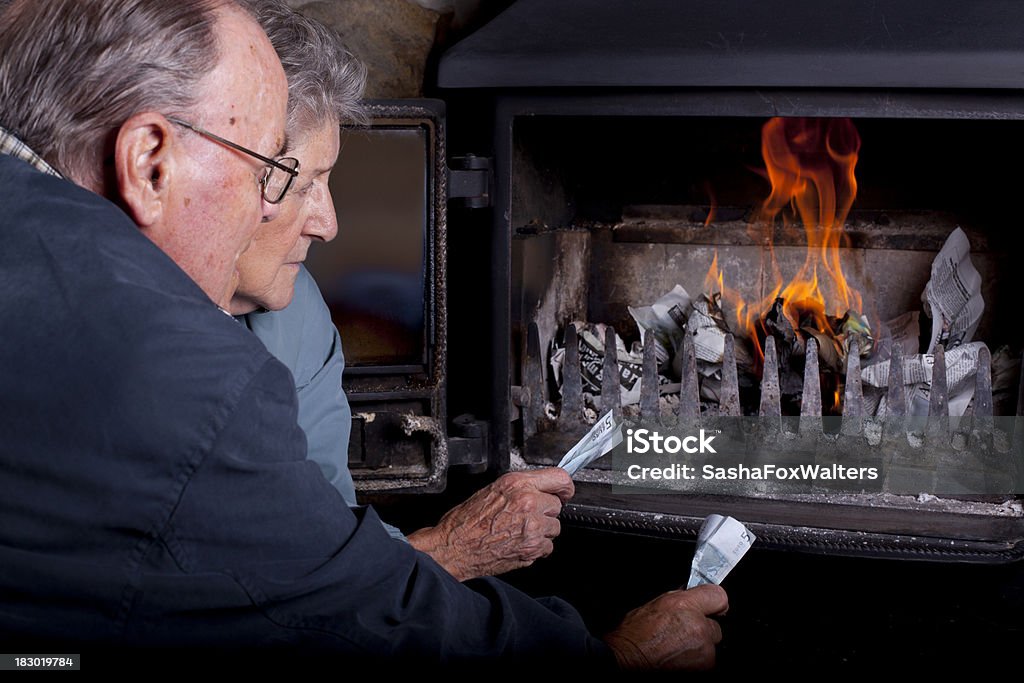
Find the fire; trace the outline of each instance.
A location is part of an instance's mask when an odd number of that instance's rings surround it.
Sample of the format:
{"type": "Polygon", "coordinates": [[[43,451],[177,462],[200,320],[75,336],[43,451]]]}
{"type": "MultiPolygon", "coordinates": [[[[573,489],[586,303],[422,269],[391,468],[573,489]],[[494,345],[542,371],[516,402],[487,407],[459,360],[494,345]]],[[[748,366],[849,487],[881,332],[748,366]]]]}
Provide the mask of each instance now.
{"type": "Polygon", "coordinates": [[[714,258],[704,281],[703,290],[709,293],[720,292],[723,310],[733,309],[735,324],[733,330],[751,340],[756,350],[756,361],[759,365],[763,360],[763,353],[757,333],[757,326],[760,322],[761,310],[759,306],[749,306],[738,290],[732,289],[725,284],[723,271],[719,266],[717,248],[714,253],[714,258]]]}
{"type": "MultiPolygon", "coordinates": [[[[855,172],[860,144],[859,137],[850,119],[795,119],[773,118],[765,124],[762,134],[762,151],[772,192],[762,205],[757,220],[762,225],[773,226],[787,207],[800,217],[808,243],[804,265],[797,274],[782,290],[780,295],[785,301],[784,312],[795,327],[799,327],[803,313],[812,315],[818,331],[828,330],[826,311],[840,316],[850,309],[860,312],[862,305],[860,294],[849,286],[840,262],[840,247],[849,245],[843,227],[857,192],[855,172]],[[823,280],[819,283],[819,269],[823,280]]],[[[776,285],[782,284],[776,268],[776,285]]]]}
{"type": "Polygon", "coordinates": [[[709,196],[709,208],[707,216],[704,223],[704,227],[708,227],[715,222],[717,203],[714,192],[709,183],[705,185],[709,196]]]}
{"type": "Polygon", "coordinates": [[[843,226],[858,192],[855,171],[861,141],[850,119],[776,118],[767,121],[762,130],[762,154],[771,191],[755,215],[755,226],[764,233],[768,261],[767,265],[773,281],[772,290],[761,302],[746,303],[736,291],[726,291],[716,255],[705,281],[705,292],[716,284],[724,299],[734,307],[738,332],[757,342],[757,328],[763,315],[780,296],[784,301],[783,312],[794,328],[813,327],[819,332],[833,334],[827,316],[842,317],[847,311],[862,312],[861,294],[849,284],[842,267],[839,249],[850,245],[843,226]],[[785,283],[781,276],[772,246],[776,228],[790,229],[798,221],[806,234],[807,248],[804,263],[794,277],[785,283]]]}

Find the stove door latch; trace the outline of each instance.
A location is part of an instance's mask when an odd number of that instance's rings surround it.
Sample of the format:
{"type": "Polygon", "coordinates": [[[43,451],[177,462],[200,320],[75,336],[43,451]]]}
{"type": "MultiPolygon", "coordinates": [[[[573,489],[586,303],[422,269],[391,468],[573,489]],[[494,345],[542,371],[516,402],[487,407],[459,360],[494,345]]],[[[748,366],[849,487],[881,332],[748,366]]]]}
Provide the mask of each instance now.
{"type": "Polygon", "coordinates": [[[463,414],[453,419],[448,444],[449,466],[463,465],[468,467],[469,471],[475,474],[486,471],[489,463],[489,424],[485,421],[479,420],[469,414],[463,414]]]}
{"type": "Polygon", "coordinates": [[[493,186],[494,182],[491,158],[468,154],[464,156],[451,158],[448,170],[448,199],[462,199],[467,208],[486,208],[492,205],[493,186]]]}

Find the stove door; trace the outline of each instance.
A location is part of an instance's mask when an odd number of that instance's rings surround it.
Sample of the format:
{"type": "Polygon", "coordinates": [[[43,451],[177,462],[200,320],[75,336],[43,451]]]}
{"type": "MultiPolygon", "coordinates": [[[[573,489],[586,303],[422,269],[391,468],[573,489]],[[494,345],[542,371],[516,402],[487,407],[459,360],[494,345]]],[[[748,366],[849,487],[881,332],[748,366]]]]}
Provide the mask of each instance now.
{"type": "Polygon", "coordinates": [[[445,335],[446,277],[444,246],[446,239],[446,173],[443,102],[428,100],[369,101],[369,125],[342,130],[340,155],[329,182],[338,217],[339,237],[332,242],[314,246],[306,263],[322,291],[342,338],[346,361],[344,385],[353,413],[348,462],[359,491],[442,490],[449,462],[444,389],[447,375],[445,335]]]}

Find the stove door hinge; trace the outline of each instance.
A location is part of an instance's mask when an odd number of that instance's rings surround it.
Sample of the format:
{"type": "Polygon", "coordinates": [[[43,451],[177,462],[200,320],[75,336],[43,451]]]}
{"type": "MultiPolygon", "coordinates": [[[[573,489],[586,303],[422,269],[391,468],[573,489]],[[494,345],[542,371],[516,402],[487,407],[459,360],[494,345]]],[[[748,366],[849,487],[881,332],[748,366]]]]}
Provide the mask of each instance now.
{"type": "Polygon", "coordinates": [[[451,158],[448,170],[448,199],[462,199],[466,208],[486,208],[492,205],[493,186],[494,182],[491,158],[468,154],[464,156],[451,158]]]}
{"type": "Polygon", "coordinates": [[[464,414],[453,419],[448,442],[449,466],[463,465],[468,467],[469,471],[475,474],[486,471],[489,463],[489,424],[485,421],[475,419],[474,415],[464,414]]]}

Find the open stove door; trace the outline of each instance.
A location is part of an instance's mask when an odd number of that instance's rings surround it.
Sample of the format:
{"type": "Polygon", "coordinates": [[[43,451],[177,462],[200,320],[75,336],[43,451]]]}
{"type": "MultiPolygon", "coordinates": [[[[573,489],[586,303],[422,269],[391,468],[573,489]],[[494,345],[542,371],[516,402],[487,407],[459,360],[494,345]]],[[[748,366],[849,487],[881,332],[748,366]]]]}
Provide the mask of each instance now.
{"type": "MultiPolygon", "coordinates": [[[[448,176],[445,151],[444,102],[433,100],[368,101],[369,125],[342,130],[340,155],[329,182],[338,218],[339,238],[311,249],[306,265],[318,283],[342,337],[346,361],[343,384],[353,413],[348,458],[358,491],[436,491],[444,488],[451,457],[445,393],[447,381],[446,304],[446,212],[448,176]]],[[[465,444],[455,439],[455,454],[464,458],[465,444]]]]}

